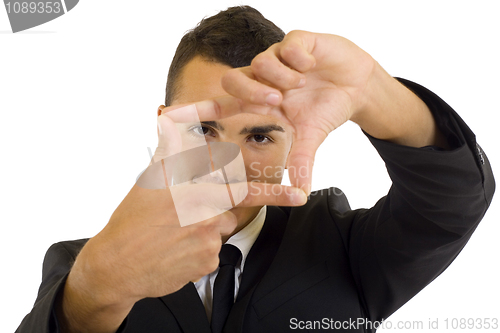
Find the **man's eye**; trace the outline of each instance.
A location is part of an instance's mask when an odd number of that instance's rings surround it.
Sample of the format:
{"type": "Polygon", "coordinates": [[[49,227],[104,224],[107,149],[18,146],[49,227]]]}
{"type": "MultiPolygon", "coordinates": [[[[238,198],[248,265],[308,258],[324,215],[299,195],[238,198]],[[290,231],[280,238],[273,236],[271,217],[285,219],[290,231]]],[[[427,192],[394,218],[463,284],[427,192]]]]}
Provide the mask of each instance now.
{"type": "Polygon", "coordinates": [[[249,138],[250,140],[260,144],[264,144],[272,142],[268,137],[264,135],[256,134],[257,135],[253,135],[249,138]]]}
{"type": "Polygon", "coordinates": [[[208,127],[204,126],[196,126],[192,128],[192,131],[201,136],[202,136],[206,135],[210,133],[210,129],[208,127]]]}

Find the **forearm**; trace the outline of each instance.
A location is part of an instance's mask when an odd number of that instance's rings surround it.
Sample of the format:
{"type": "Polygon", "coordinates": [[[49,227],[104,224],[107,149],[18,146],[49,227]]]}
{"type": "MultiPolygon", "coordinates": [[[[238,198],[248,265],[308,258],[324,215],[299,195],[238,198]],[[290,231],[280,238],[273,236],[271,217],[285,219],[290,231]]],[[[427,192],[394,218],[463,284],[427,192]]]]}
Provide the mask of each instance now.
{"type": "Polygon", "coordinates": [[[447,149],[448,145],[444,136],[437,127],[433,116],[429,109],[423,101],[411,91],[388,74],[377,62],[365,90],[364,107],[354,114],[351,120],[358,124],[366,132],[376,138],[402,145],[414,147],[422,147],[432,145],[447,149]]]}
{"type": "Polygon", "coordinates": [[[55,307],[57,318],[61,333],[91,332],[100,333],[116,332],[132,308],[134,302],[126,302],[113,299],[108,296],[91,282],[97,280],[89,273],[82,269],[81,261],[86,260],[80,256],[77,260],[80,263],[75,263],[72,270],[69,274],[64,287],[56,298],[55,307]]]}
{"type": "Polygon", "coordinates": [[[92,332],[101,333],[116,332],[131,309],[132,308],[125,308],[109,306],[100,306],[87,300],[82,298],[78,291],[65,287],[61,294],[57,297],[55,307],[59,326],[61,333],[92,332]]]}

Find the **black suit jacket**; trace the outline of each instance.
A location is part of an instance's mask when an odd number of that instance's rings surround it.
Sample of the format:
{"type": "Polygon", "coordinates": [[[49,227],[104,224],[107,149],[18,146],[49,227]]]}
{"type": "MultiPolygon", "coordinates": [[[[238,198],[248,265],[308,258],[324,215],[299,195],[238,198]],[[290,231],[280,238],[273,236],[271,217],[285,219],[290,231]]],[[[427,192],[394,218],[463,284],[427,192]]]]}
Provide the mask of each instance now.
{"type": "MultiPolygon", "coordinates": [[[[453,151],[444,151],[431,147],[417,149],[395,145],[368,136],[384,160],[393,183],[388,195],[380,200],[370,209],[351,210],[344,194],[335,188],[313,192],[307,204],[301,207],[269,207],[263,228],[248,255],[237,299],[225,327],[225,332],[286,332],[309,324],[321,329],[335,329],[334,325],[343,325],[340,330],[352,332],[374,332],[370,325],[357,325],[359,319],[375,326],[399,308],[441,273],[456,257],[468,240],[490,204],[494,189],[494,180],[487,157],[477,144],[474,135],[460,118],[445,102],[428,90],[412,82],[399,79],[423,99],[433,112],[439,127],[445,134],[453,151]]],[[[178,292],[158,298],[147,298],[136,303],[119,330],[123,332],[175,332],[210,333],[210,328],[202,303],[193,284],[189,283],[178,292]]],[[[62,287],[74,260],[86,240],[56,243],[48,251],[44,261],[42,284],[33,310],[22,322],[17,332],[57,332],[57,321],[53,309],[54,298],[62,287]]]]}

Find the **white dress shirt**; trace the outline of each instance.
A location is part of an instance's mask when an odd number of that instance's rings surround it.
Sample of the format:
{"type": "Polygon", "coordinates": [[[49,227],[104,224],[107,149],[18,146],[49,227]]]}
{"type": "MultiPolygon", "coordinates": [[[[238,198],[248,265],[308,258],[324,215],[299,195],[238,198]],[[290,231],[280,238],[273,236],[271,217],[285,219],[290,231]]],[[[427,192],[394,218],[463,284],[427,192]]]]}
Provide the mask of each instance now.
{"type": "MultiPolygon", "coordinates": [[[[244,265],[248,254],[259,234],[263,226],[265,219],[267,209],[264,205],[255,218],[244,228],[232,236],[227,240],[226,244],[231,244],[237,247],[242,252],[242,259],[235,267],[235,286],[234,297],[236,298],[239,288],[244,265]]],[[[211,320],[212,304],[213,290],[215,279],[218,273],[219,269],[218,267],[215,271],[203,277],[198,281],[194,283],[196,288],[205,308],[209,322],[211,320]]]]}

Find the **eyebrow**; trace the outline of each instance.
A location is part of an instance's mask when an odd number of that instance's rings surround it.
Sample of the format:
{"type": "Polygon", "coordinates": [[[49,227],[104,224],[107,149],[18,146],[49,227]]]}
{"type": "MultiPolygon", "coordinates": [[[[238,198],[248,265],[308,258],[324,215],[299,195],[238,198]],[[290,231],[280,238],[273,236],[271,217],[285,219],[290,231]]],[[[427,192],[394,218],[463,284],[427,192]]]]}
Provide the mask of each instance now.
{"type": "MultiPolygon", "coordinates": [[[[271,124],[267,125],[262,125],[250,127],[245,127],[241,130],[239,134],[241,135],[250,134],[266,134],[275,131],[285,132],[285,131],[282,126],[271,124]]],[[[204,125],[209,126],[215,129],[222,131],[224,131],[224,127],[219,123],[216,121],[202,121],[201,124],[204,125]]]]}
{"type": "Polygon", "coordinates": [[[206,125],[221,131],[225,130],[224,129],[224,127],[219,123],[215,121],[202,121],[201,123],[202,125],[206,125]]]}
{"type": "Polygon", "coordinates": [[[252,133],[253,134],[266,134],[275,131],[285,132],[285,131],[281,126],[275,125],[262,125],[260,126],[254,126],[249,128],[247,127],[243,128],[239,133],[240,135],[252,133]]]}

